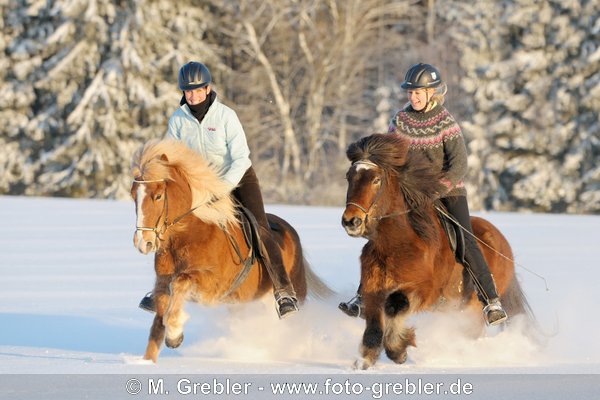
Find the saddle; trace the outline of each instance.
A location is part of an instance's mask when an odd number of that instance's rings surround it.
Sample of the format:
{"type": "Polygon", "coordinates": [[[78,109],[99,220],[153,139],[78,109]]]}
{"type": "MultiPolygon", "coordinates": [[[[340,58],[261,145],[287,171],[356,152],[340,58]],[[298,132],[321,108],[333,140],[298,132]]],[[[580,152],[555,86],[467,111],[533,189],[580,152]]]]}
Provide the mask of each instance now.
{"type": "Polygon", "coordinates": [[[438,204],[436,207],[437,214],[443,228],[446,233],[450,246],[458,263],[464,264],[465,260],[465,244],[464,233],[461,227],[459,226],[452,220],[445,215],[448,213],[444,207],[438,204]]]}
{"type": "Polygon", "coordinates": [[[265,258],[266,251],[262,242],[259,231],[260,227],[256,219],[250,210],[238,203],[236,207],[244,236],[245,241],[247,246],[251,249],[253,257],[261,260],[265,258]]]}

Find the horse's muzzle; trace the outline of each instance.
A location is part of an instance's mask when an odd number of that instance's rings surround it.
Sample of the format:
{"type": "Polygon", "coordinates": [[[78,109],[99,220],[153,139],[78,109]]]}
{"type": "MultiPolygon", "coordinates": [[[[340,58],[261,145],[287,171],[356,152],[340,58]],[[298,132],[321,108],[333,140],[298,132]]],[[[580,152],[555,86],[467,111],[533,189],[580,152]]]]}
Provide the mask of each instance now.
{"type": "Polygon", "coordinates": [[[158,250],[159,244],[158,235],[154,232],[150,231],[146,231],[136,230],[135,234],[133,239],[134,245],[142,254],[147,254],[158,250]]]}
{"type": "Polygon", "coordinates": [[[348,216],[347,217],[345,213],[342,217],[342,225],[349,236],[355,237],[359,237],[363,236],[365,228],[365,224],[363,219],[358,216],[348,216]]]}

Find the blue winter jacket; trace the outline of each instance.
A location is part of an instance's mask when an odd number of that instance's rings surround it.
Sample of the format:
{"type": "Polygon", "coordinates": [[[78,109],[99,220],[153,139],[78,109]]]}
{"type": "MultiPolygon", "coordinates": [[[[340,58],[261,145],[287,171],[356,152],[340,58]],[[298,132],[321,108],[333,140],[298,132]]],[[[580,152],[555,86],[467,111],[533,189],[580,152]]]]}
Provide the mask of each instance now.
{"type": "Polygon", "coordinates": [[[235,111],[221,103],[216,98],[209,108],[201,123],[193,116],[187,104],[183,104],[170,116],[166,137],[182,141],[198,153],[210,163],[220,169],[223,179],[232,185],[232,189],[239,184],[240,180],[251,165],[251,161],[249,157],[250,151],[248,147],[244,130],[235,111]]]}

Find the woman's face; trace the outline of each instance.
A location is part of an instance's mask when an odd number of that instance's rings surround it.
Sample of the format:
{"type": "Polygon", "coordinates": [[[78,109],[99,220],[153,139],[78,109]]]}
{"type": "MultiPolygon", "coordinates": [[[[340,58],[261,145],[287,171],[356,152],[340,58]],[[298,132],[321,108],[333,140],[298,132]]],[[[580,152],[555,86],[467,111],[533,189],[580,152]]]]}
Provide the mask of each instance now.
{"type": "Polygon", "coordinates": [[[427,105],[433,94],[433,89],[428,89],[421,88],[413,90],[407,90],[407,97],[413,109],[417,111],[422,111],[427,105]]]}
{"type": "Polygon", "coordinates": [[[189,105],[196,105],[204,101],[210,92],[210,85],[203,88],[199,88],[191,90],[185,90],[184,93],[186,100],[189,105]]]}

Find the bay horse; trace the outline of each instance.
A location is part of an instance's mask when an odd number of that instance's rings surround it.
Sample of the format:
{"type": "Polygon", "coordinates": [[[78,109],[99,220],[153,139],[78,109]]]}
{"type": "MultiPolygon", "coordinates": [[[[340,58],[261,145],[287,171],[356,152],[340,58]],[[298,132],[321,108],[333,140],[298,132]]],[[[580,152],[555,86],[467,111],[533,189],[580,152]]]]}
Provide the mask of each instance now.
{"type": "MultiPolygon", "coordinates": [[[[218,171],[198,154],[179,140],[150,140],[136,151],[132,161],[131,173],[133,178],[131,193],[136,209],[136,229],[133,240],[135,247],[143,254],[155,252],[154,264],[156,279],[153,291],[156,304],[156,310],[144,358],[157,362],[162,340],[170,348],[177,348],[183,342],[183,326],[188,317],[183,309],[184,302],[189,299],[204,304],[251,302],[274,289],[265,267],[257,259],[245,258],[252,246],[246,244],[232,195],[230,185],[221,179],[218,171]],[[242,273],[244,263],[249,267],[242,273]]],[[[308,289],[318,297],[326,297],[331,290],[313,273],[304,257],[299,237],[294,228],[283,219],[271,214],[267,214],[275,240],[280,247],[284,264],[300,302],[306,298],[308,289]]]]}
{"type": "MultiPolygon", "coordinates": [[[[396,363],[404,363],[407,358],[407,347],[416,345],[415,329],[405,325],[405,320],[413,313],[433,309],[441,303],[454,300],[469,310],[481,313],[481,306],[468,276],[464,275],[463,267],[457,260],[436,211],[441,205],[436,195],[443,192],[442,175],[431,168],[429,161],[423,153],[409,150],[409,140],[399,135],[391,134],[372,134],[348,146],[347,156],[352,164],[347,173],[347,201],[341,223],[349,236],[368,238],[360,256],[361,270],[361,289],[366,325],[360,348],[362,359],[357,360],[356,367],[366,369],[374,365],[383,349],[388,357],[396,363]]],[[[515,275],[512,251],[508,241],[494,225],[483,218],[472,217],[472,226],[479,245],[494,277],[502,304],[510,317],[520,313],[531,317],[531,311],[515,275]]]]}

